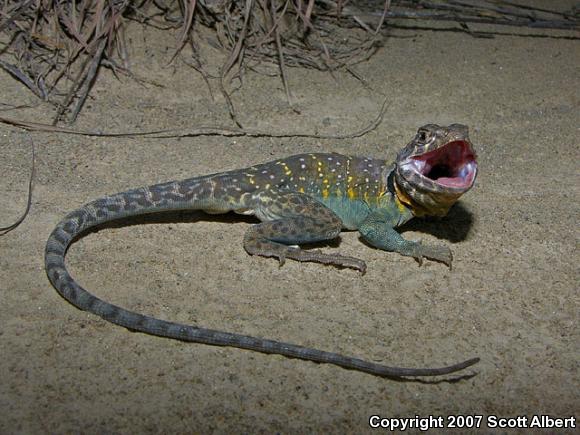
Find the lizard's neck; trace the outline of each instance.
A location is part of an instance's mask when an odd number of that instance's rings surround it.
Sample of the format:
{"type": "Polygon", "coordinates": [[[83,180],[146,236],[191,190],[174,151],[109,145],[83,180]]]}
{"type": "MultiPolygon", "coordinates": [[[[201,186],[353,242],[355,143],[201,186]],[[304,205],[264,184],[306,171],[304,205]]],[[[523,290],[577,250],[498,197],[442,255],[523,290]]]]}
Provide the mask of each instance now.
{"type": "Polygon", "coordinates": [[[419,186],[415,187],[401,177],[398,177],[395,169],[395,176],[393,180],[394,189],[397,200],[409,208],[413,215],[417,217],[426,216],[445,216],[451,207],[457,200],[461,194],[438,192],[437,193],[424,191],[419,186]]]}

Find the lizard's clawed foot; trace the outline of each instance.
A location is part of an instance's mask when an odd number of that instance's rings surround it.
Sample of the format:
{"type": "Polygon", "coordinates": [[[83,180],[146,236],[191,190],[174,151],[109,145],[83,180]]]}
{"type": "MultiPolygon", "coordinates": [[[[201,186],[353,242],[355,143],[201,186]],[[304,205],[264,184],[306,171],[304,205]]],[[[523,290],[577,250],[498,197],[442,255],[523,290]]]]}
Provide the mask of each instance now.
{"type": "Polygon", "coordinates": [[[267,257],[273,257],[278,259],[280,267],[284,264],[286,259],[290,259],[302,262],[315,262],[353,269],[357,270],[364,274],[366,271],[366,263],[358,258],[350,257],[337,254],[328,254],[324,253],[319,250],[304,250],[300,248],[287,246],[273,242],[265,241],[257,243],[246,243],[245,248],[247,252],[253,255],[257,255],[267,257]]]}
{"type": "Polygon", "coordinates": [[[452,252],[447,246],[441,245],[424,245],[419,241],[416,246],[415,254],[413,256],[419,263],[421,266],[423,258],[428,258],[428,259],[441,262],[445,264],[451,269],[453,257],[452,252]]]}

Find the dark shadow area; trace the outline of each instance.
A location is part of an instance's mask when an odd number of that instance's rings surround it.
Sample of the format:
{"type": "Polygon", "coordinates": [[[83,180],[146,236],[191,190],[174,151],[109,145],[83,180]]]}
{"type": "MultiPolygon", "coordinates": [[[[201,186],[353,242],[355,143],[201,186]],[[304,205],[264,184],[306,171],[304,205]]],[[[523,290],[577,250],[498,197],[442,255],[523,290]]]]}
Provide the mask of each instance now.
{"type": "Polygon", "coordinates": [[[448,214],[442,218],[433,217],[417,218],[413,219],[399,228],[401,233],[408,231],[416,231],[430,234],[440,239],[448,240],[452,243],[460,242],[466,239],[473,224],[473,214],[470,212],[459,202],[454,205],[448,214]]]}
{"type": "MultiPolygon", "coordinates": [[[[440,218],[434,217],[414,218],[407,223],[397,228],[397,231],[402,234],[407,231],[413,231],[430,234],[440,239],[448,241],[452,243],[457,243],[466,239],[473,224],[473,214],[463,207],[460,203],[456,203],[445,217],[440,218]]],[[[359,241],[372,249],[377,249],[360,236],[359,241]]]]}
{"type": "MultiPolygon", "coordinates": [[[[388,30],[408,30],[420,32],[430,31],[437,32],[441,32],[462,33],[467,34],[475,38],[493,38],[496,36],[504,36],[530,38],[551,39],[574,40],[580,40],[580,36],[568,35],[555,35],[517,32],[501,31],[492,31],[472,30],[469,28],[460,27],[459,25],[451,27],[442,27],[420,26],[394,24],[390,21],[388,25],[388,30]]],[[[389,38],[408,38],[409,36],[394,35],[389,33],[389,38]]],[[[563,31],[572,31],[572,29],[564,29],[563,31]]]]}
{"type": "MultiPolygon", "coordinates": [[[[256,217],[236,214],[232,212],[221,214],[208,214],[199,210],[185,210],[183,211],[170,211],[122,218],[90,228],[73,239],[72,243],[89,234],[98,232],[103,229],[128,227],[138,225],[165,224],[192,223],[203,221],[230,224],[242,223],[247,225],[260,223],[256,217]]],[[[447,216],[440,218],[435,217],[415,218],[398,228],[399,232],[413,231],[431,234],[439,239],[446,240],[452,243],[457,243],[465,240],[473,223],[473,215],[460,203],[456,203],[452,208],[447,216]]],[[[339,248],[341,241],[340,236],[333,239],[300,245],[304,249],[339,248]]],[[[372,249],[376,249],[360,236],[360,242],[372,249]]]]}
{"type": "Polygon", "coordinates": [[[453,384],[459,383],[468,380],[477,376],[479,372],[471,372],[473,373],[462,375],[445,375],[449,377],[441,378],[437,378],[433,379],[431,378],[409,377],[396,377],[382,376],[382,377],[391,381],[399,382],[404,383],[406,382],[411,383],[416,383],[426,385],[453,384]]]}

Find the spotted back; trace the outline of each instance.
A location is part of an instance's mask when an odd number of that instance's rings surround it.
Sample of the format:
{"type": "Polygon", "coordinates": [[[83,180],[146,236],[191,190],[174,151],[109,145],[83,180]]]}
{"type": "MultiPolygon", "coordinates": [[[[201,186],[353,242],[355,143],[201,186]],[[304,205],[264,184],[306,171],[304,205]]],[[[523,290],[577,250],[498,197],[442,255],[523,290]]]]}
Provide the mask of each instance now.
{"type": "Polygon", "coordinates": [[[392,169],[392,165],[388,165],[386,161],[368,158],[347,156],[336,153],[311,153],[297,155],[254,166],[238,171],[227,172],[219,175],[220,183],[227,187],[228,192],[238,191],[244,197],[241,201],[243,206],[250,206],[249,199],[256,194],[265,195],[268,191],[283,192],[296,192],[303,193],[320,201],[332,209],[347,222],[351,221],[351,216],[364,217],[365,213],[361,213],[361,208],[369,209],[378,206],[380,198],[388,193],[387,178],[392,169]]]}

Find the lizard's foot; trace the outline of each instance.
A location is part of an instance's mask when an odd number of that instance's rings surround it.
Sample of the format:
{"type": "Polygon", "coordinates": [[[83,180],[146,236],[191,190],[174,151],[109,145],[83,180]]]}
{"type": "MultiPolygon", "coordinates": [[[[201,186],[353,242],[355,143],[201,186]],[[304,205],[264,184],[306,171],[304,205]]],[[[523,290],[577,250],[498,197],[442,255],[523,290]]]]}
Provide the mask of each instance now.
{"type": "Polygon", "coordinates": [[[365,240],[375,247],[388,251],[396,252],[402,255],[415,258],[421,266],[424,257],[426,258],[444,263],[450,268],[452,263],[452,252],[448,247],[441,245],[423,245],[421,241],[410,241],[405,239],[389,224],[383,221],[381,216],[371,214],[359,228],[359,231],[365,240]]]}
{"type": "Polygon", "coordinates": [[[244,242],[244,247],[249,254],[277,258],[282,266],[286,259],[290,259],[302,262],[315,262],[358,270],[364,274],[366,270],[366,263],[362,260],[352,257],[345,256],[337,254],[326,254],[318,250],[307,251],[300,248],[287,246],[277,242],[254,240],[244,242]]]}
{"type": "Polygon", "coordinates": [[[453,257],[452,252],[447,246],[441,245],[423,245],[421,241],[417,242],[416,243],[414,251],[412,255],[419,263],[421,266],[423,258],[426,258],[444,263],[451,269],[453,257]]]}

